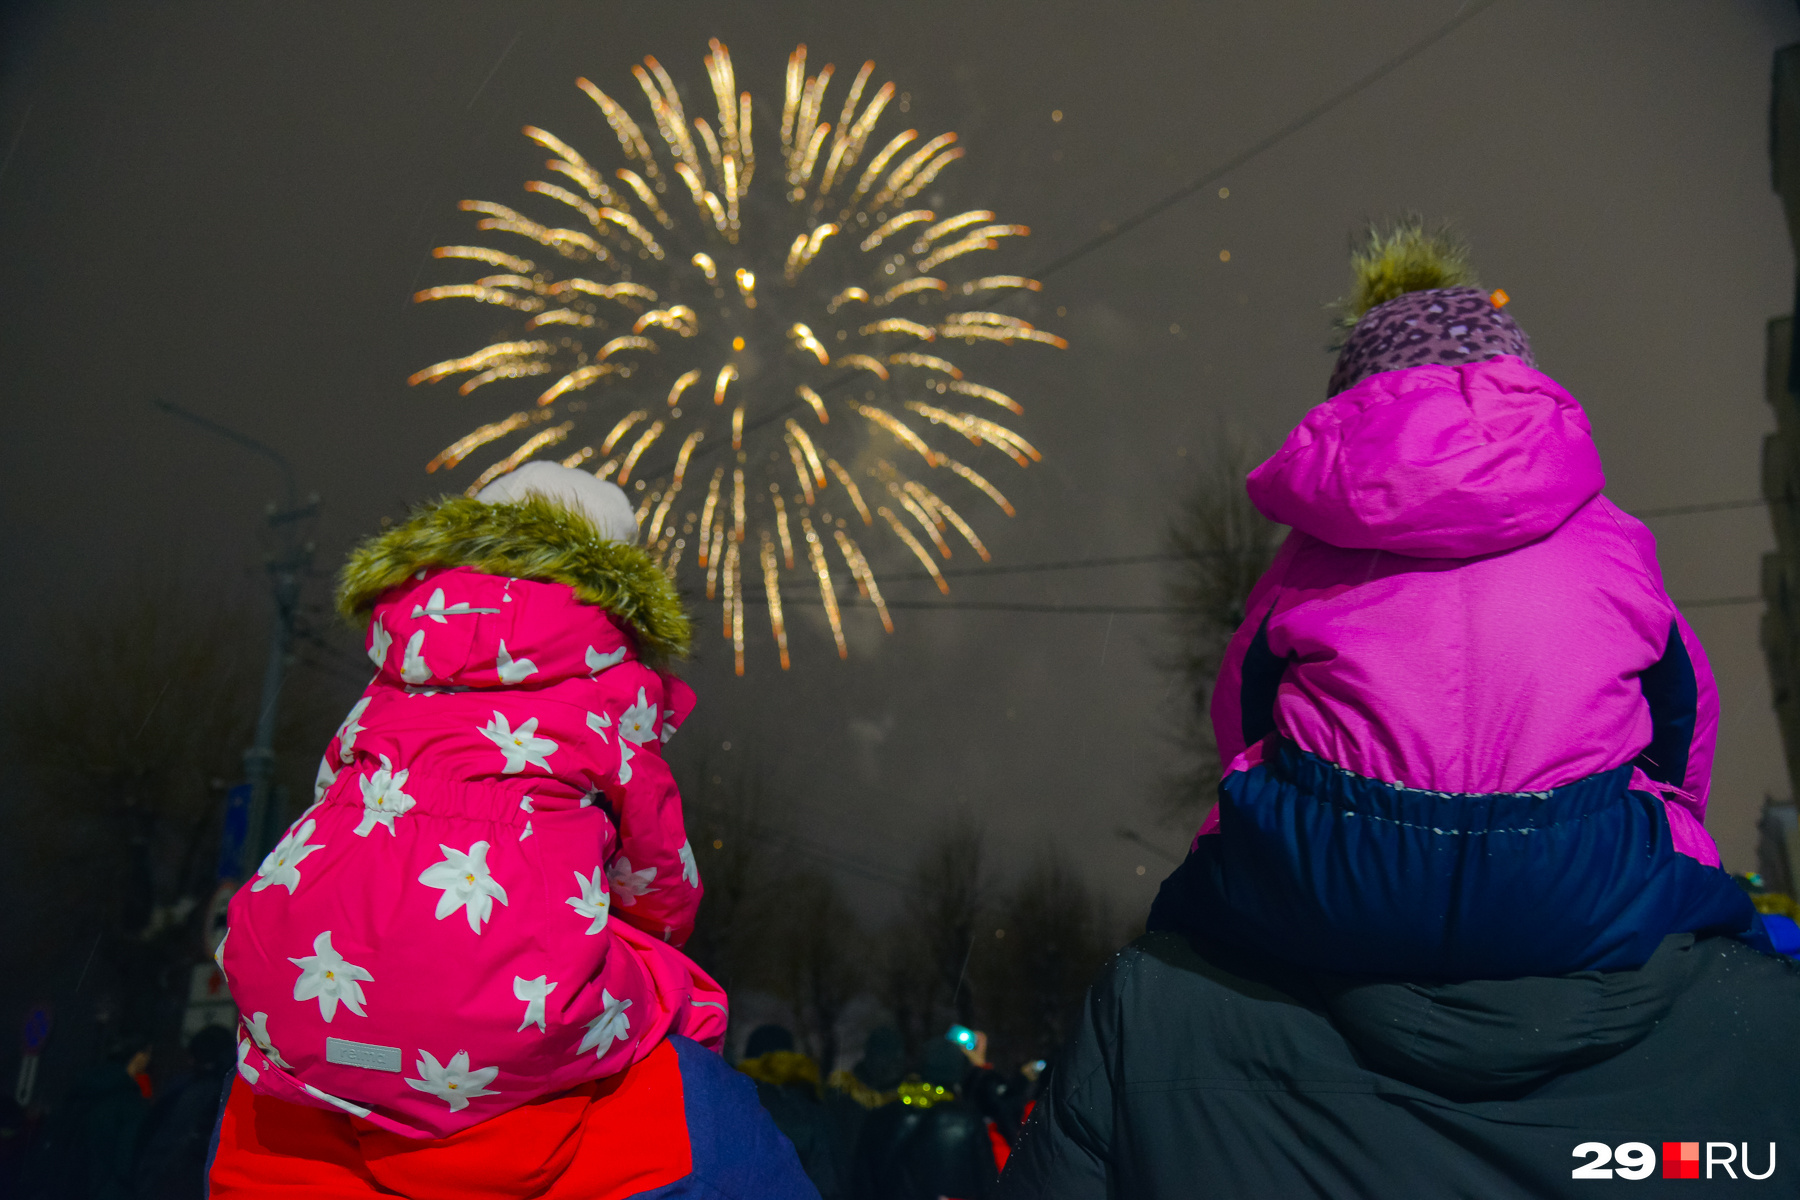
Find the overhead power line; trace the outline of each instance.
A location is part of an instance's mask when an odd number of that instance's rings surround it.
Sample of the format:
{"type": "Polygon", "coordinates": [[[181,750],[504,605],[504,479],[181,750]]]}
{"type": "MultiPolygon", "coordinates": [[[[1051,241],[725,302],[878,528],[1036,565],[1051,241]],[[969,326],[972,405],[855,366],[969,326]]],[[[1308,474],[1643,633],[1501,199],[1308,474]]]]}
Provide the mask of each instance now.
{"type": "MultiPolygon", "coordinates": [[[[1097,557],[1007,565],[968,567],[945,567],[939,571],[945,578],[970,578],[1041,573],[1107,567],[1152,564],[1179,560],[1183,556],[1168,551],[1130,555],[1097,557]]],[[[889,573],[878,578],[878,583],[932,580],[933,576],[924,571],[889,573]]]]}
{"type": "Polygon", "coordinates": [[[1035,277],[1045,279],[1142,225],[1263,154],[1401,68],[1495,4],[1499,0],[1475,0],[1455,16],[1351,84],[1323,100],[1271,134],[1123,220],[1104,227],[1101,232],[1036,269],[1035,277]]]}
{"type": "MultiPolygon", "coordinates": [[[[1772,501],[1763,497],[1671,506],[1632,511],[1629,515],[1645,520],[1671,516],[1688,515],[1768,506],[1772,501]]],[[[1794,501],[1784,501],[1791,506],[1794,501]]]]}
{"type": "MultiPolygon", "coordinates": [[[[1085,603],[1046,603],[1023,601],[928,601],[898,601],[884,600],[886,608],[915,611],[981,611],[1076,615],[1178,615],[1192,611],[1179,605],[1085,603]]],[[[1686,609],[1737,606],[1762,603],[1765,597],[1750,595],[1673,601],[1678,608],[1686,609]]],[[[840,607],[873,609],[872,602],[855,596],[839,598],[840,607]]],[[[815,598],[814,594],[803,592],[783,592],[784,603],[805,602],[815,598]]],[[[746,593],[742,601],[757,606],[766,606],[766,598],[746,593]]]]}
{"type": "MultiPolygon", "coordinates": [[[[1179,606],[1063,603],[1048,603],[1020,601],[945,600],[947,601],[883,599],[888,609],[920,611],[992,611],[1038,613],[1145,615],[1171,615],[1187,611],[1179,606]]],[[[818,599],[817,593],[808,591],[785,591],[780,594],[784,604],[804,603],[818,599]]],[[[839,607],[873,609],[873,601],[858,596],[839,596],[839,607]]],[[[740,598],[744,603],[766,608],[767,596],[747,592],[740,598]]]]}
{"type": "MultiPolygon", "coordinates": [[[[939,572],[945,577],[976,577],[1039,573],[1107,567],[1151,564],[1184,560],[1196,555],[1165,551],[1113,556],[1101,556],[1006,565],[988,565],[958,568],[946,567],[939,572]]],[[[1763,507],[1771,503],[1768,499],[1759,497],[1633,510],[1628,514],[1643,520],[1763,507]]],[[[924,570],[883,575],[877,582],[926,581],[935,578],[924,570]]]]}
{"type": "Polygon", "coordinates": [[[1674,600],[1677,607],[1685,609],[1738,606],[1765,603],[1765,597],[1757,595],[1728,597],[1691,600],[1674,600]]]}
{"type": "MultiPolygon", "coordinates": [[[[922,600],[883,598],[888,609],[914,611],[980,611],[1034,614],[1149,616],[1176,615],[1189,611],[1177,605],[987,600],[922,600]]],[[[944,576],[965,578],[1041,573],[1164,563],[1190,557],[1172,552],[1147,553],[1055,560],[1022,564],[941,569],[944,576]]],[[[1630,515],[1643,519],[1752,508],[1769,503],[1760,497],[1637,510],[1630,515]]],[[[1674,601],[1680,609],[1744,606],[1764,602],[1762,596],[1748,595],[1674,601]]],[[[309,629],[297,634],[314,648],[337,656],[349,653],[323,639],[309,629]]],[[[880,585],[929,580],[933,577],[922,571],[887,574],[877,580],[880,585]]],[[[843,607],[873,608],[872,602],[856,595],[838,598],[843,607]]],[[[805,603],[814,598],[810,591],[783,591],[783,601],[805,603]]],[[[766,606],[766,597],[747,591],[743,599],[753,605],[766,606]]]]}

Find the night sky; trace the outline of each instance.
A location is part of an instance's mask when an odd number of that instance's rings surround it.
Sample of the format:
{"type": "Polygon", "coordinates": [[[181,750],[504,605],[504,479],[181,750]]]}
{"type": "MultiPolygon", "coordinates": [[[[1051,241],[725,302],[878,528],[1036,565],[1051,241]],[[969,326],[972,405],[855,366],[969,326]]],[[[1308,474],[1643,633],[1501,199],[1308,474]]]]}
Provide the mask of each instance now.
{"type": "MultiPolygon", "coordinates": [[[[1439,0],[1351,6],[1294,0],[1253,4],[466,3],[389,0],[381,4],[67,3],[12,12],[0,89],[0,360],[5,363],[0,489],[11,536],[0,592],[6,673],[45,669],[31,636],[56,610],[157,556],[255,606],[258,524],[280,481],[261,461],[152,408],[158,395],[278,447],[322,501],[319,565],[333,570],[351,542],[443,486],[422,464],[463,431],[509,412],[521,396],[406,388],[411,371],[469,348],[464,323],[408,299],[416,288],[464,278],[428,257],[432,246],[473,239],[463,197],[516,202],[545,157],[518,130],[540,124],[613,166],[612,135],[572,80],[585,74],[641,112],[628,66],[653,53],[698,100],[708,37],[728,43],[741,87],[778,106],[785,58],[797,41],[840,70],[827,110],[864,58],[910,96],[910,113],[881,127],[959,131],[969,155],[939,177],[943,212],[984,206],[1033,230],[994,264],[1026,275],[1255,144],[1455,16],[1460,6],[1439,0]]],[[[1772,50],[1800,38],[1792,3],[1500,0],[1383,80],[1141,226],[1048,276],[1037,311],[1072,347],[1013,355],[1003,382],[1027,407],[1017,424],[1045,461],[1003,479],[1019,517],[981,516],[997,565],[1154,552],[1207,444],[1234,429],[1270,448],[1324,394],[1330,303],[1346,289],[1345,238],[1364,219],[1411,210],[1457,222],[1487,287],[1504,287],[1542,365],[1587,406],[1608,470],[1608,495],[1629,510],[1755,497],[1761,437],[1773,424],[1762,394],[1764,321],[1790,309],[1794,264],[1768,173],[1765,120],[1772,50]]],[[[986,824],[1002,869],[1056,842],[1128,910],[1141,912],[1168,865],[1115,833],[1128,826],[1176,856],[1192,830],[1157,821],[1152,799],[1184,697],[1161,666],[1170,632],[1158,615],[900,610],[892,638],[864,611],[850,617],[851,660],[839,663],[815,606],[792,613],[794,668],[783,675],[762,632],[740,680],[705,606],[690,679],[701,705],[680,737],[716,756],[754,754],[792,793],[817,852],[839,863],[870,912],[892,907],[899,870],[935,824],[964,809],[986,824]]],[[[1688,610],[1720,676],[1724,714],[1709,826],[1735,870],[1753,866],[1754,819],[1765,792],[1788,793],[1752,603],[1688,610]]],[[[1670,592],[1682,601],[1751,596],[1772,537],[1755,508],[1653,520],[1670,592]]],[[[954,600],[1134,606],[1163,603],[1158,566],[955,579],[954,600]]],[[[892,599],[935,600],[930,583],[894,581],[892,599]]],[[[903,550],[883,551],[877,573],[914,571],[903,550]]]]}

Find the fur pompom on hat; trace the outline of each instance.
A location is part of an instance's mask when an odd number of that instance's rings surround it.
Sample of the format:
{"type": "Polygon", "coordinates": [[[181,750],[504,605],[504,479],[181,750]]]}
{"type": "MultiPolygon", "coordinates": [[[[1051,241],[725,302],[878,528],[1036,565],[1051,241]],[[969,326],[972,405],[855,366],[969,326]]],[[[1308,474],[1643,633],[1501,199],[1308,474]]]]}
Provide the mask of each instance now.
{"type": "Polygon", "coordinates": [[[636,542],[637,526],[633,507],[624,492],[616,484],[596,478],[587,472],[547,462],[529,462],[489,484],[474,497],[483,503],[502,504],[518,503],[530,495],[543,497],[585,517],[603,539],[629,544],[636,542]]]}
{"type": "Polygon", "coordinates": [[[1356,287],[1344,306],[1352,330],[1344,343],[1328,385],[1329,398],[1378,373],[1427,364],[1458,365],[1505,355],[1518,357],[1529,366],[1536,366],[1526,335],[1488,293],[1477,287],[1463,247],[1445,231],[1428,229],[1419,218],[1408,218],[1386,229],[1371,227],[1363,245],[1351,254],[1356,287]]]}

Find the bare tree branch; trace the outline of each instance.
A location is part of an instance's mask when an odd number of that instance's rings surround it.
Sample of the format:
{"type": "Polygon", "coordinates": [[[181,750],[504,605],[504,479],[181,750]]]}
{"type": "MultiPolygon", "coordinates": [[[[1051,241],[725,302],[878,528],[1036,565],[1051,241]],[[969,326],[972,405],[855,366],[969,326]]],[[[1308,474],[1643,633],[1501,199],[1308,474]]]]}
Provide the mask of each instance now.
{"type": "Polygon", "coordinates": [[[1229,640],[1246,618],[1248,596],[1272,560],[1284,529],[1258,513],[1246,494],[1244,480],[1260,457],[1246,439],[1228,434],[1219,438],[1202,458],[1196,480],[1169,531],[1167,545],[1177,559],[1165,589],[1171,603],[1183,610],[1175,619],[1176,651],[1167,665],[1187,698],[1176,721],[1175,740],[1183,756],[1183,767],[1164,783],[1160,806],[1169,818],[1193,819],[1212,806],[1221,769],[1209,713],[1212,692],[1229,640]]]}

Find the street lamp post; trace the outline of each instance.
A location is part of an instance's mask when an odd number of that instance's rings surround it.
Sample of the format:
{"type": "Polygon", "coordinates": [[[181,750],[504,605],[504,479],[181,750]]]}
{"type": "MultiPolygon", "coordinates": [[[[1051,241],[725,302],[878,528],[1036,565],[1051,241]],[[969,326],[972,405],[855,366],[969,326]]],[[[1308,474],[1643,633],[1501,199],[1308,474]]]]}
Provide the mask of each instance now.
{"type": "MultiPolygon", "coordinates": [[[[279,700],[292,647],[300,592],[315,547],[300,536],[300,522],[318,513],[319,498],[315,493],[301,501],[291,467],[283,455],[265,444],[203,416],[159,398],[152,400],[156,407],[275,462],[283,474],[287,503],[269,506],[265,517],[278,545],[267,561],[274,612],[255,733],[243,757],[249,800],[235,866],[237,879],[246,879],[273,843],[279,823],[275,804],[273,744],[279,700]]],[[[228,815],[225,837],[233,836],[228,815]]],[[[222,855],[220,868],[230,865],[222,855]]]]}
{"type": "Polygon", "coordinates": [[[254,739],[243,755],[246,780],[250,787],[250,801],[238,867],[238,878],[246,879],[276,839],[275,832],[280,824],[274,793],[274,738],[278,704],[292,647],[301,585],[311,560],[312,543],[301,541],[295,532],[297,522],[316,513],[319,499],[313,495],[306,504],[277,511],[272,505],[267,517],[270,527],[282,533],[279,551],[269,557],[268,566],[274,612],[254,739]]]}

